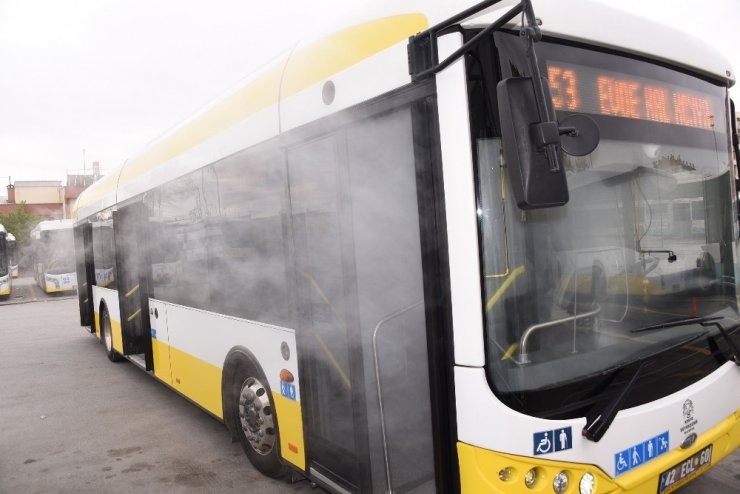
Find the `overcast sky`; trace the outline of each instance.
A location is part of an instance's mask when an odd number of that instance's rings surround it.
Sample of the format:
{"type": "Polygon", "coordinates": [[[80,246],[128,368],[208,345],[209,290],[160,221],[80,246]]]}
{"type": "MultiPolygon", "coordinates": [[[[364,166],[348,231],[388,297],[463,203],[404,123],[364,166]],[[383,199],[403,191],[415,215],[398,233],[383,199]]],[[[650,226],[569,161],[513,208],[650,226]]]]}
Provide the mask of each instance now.
{"type": "MultiPolygon", "coordinates": [[[[81,168],[98,160],[106,171],[114,167],[288,47],[297,34],[310,29],[310,22],[320,10],[324,18],[351,4],[353,0],[274,0],[267,2],[239,0],[0,0],[0,185],[12,180],[64,180],[67,171],[81,168]]],[[[740,0],[620,0],[614,3],[625,9],[639,9],[680,28],[696,32],[728,54],[736,71],[740,68],[740,0]]],[[[740,100],[740,90],[734,89],[735,98],[740,100]]]]}

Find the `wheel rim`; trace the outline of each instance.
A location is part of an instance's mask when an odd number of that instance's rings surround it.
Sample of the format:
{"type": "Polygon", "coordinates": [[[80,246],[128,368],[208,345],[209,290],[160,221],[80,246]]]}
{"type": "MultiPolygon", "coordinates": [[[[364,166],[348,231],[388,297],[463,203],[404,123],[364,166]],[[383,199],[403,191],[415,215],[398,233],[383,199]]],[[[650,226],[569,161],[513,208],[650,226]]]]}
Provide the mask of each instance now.
{"type": "Polygon", "coordinates": [[[110,324],[110,320],[107,312],[104,312],[103,317],[103,336],[104,342],[106,349],[110,352],[112,348],[112,338],[110,324]]]}
{"type": "Polygon", "coordinates": [[[268,455],[274,449],[275,437],[274,417],[267,390],[258,379],[250,377],[243,383],[239,398],[239,414],[241,427],[244,435],[257,454],[268,455]]]}

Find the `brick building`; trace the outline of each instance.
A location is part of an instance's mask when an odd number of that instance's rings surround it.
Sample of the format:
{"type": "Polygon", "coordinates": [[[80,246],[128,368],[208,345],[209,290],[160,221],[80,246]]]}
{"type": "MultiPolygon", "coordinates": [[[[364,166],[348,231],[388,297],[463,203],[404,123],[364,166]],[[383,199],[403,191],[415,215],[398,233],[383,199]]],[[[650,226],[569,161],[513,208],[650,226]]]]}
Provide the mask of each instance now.
{"type": "Polygon", "coordinates": [[[0,213],[5,214],[13,212],[24,201],[26,205],[26,210],[30,213],[50,220],[69,219],[75,202],[80,193],[88,187],[101,176],[99,162],[93,162],[93,170],[68,171],[66,185],[62,185],[62,181],[17,181],[7,186],[5,198],[0,197],[0,213]]]}

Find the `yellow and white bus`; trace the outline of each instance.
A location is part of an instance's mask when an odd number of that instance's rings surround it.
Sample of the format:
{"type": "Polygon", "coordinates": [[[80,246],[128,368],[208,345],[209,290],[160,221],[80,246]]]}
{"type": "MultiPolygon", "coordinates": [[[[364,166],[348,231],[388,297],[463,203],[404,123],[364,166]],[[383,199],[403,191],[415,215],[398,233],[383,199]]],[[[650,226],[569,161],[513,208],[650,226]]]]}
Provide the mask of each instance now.
{"type": "Polygon", "coordinates": [[[740,445],[737,261],[738,231],[731,154],[728,87],[736,80],[728,61],[705,43],[662,24],[590,1],[533,1],[540,26],[530,3],[414,1],[360,4],[317,37],[306,40],[87,189],[77,201],[75,227],[81,322],[103,341],[110,360],[126,358],[223,421],[255,467],[269,476],[296,471],[332,492],[668,493],[720,461],[740,445]],[[649,205],[686,199],[704,203],[704,233],[661,228],[649,205]],[[676,173],[691,174],[692,188],[677,187],[676,173]],[[669,156],[680,156],[684,167],[655,165],[669,156]]]}
{"type": "Polygon", "coordinates": [[[10,261],[9,242],[8,238],[10,235],[2,224],[0,224],[0,299],[4,299],[10,296],[12,289],[12,274],[10,270],[10,261]]]}
{"type": "Polygon", "coordinates": [[[42,221],[30,232],[32,262],[35,281],[46,293],[57,293],[73,291],[77,289],[77,277],[74,260],[73,221],[68,219],[66,220],[48,220],[42,221]]]}
{"type": "Polygon", "coordinates": [[[19,271],[17,253],[17,244],[16,237],[12,233],[8,232],[6,238],[8,253],[8,261],[10,273],[13,278],[17,278],[19,275],[19,271]]]}

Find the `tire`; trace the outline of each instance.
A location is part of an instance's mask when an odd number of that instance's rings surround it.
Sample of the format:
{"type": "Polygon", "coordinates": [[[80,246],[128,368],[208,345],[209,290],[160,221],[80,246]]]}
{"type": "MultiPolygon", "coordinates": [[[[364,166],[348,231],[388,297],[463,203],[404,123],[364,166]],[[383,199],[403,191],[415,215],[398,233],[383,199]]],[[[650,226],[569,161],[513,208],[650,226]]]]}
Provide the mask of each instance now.
{"type": "Polygon", "coordinates": [[[231,405],[232,423],[235,427],[233,433],[238,439],[250,462],[260,472],[270,477],[279,478],[287,474],[287,468],[280,459],[279,446],[279,434],[276,414],[267,380],[254,362],[242,357],[237,365],[231,385],[232,393],[231,405]]]}
{"type": "Polygon", "coordinates": [[[112,362],[119,362],[123,360],[123,357],[114,350],[112,342],[112,332],[110,318],[107,308],[104,305],[101,311],[101,340],[104,344],[107,357],[112,362]]]}

